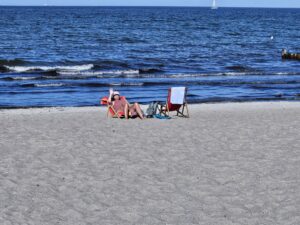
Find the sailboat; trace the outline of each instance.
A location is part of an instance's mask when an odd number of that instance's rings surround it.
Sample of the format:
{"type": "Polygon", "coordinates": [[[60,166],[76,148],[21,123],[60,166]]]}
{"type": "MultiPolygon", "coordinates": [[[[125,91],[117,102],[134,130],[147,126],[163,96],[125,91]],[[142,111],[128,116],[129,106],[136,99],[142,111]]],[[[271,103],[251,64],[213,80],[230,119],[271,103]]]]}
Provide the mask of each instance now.
{"type": "Polygon", "coordinates": [[[216,0],[213,0],[212,5],[212,9],[217,9],[218,8],[217,5],[216,0]]]}

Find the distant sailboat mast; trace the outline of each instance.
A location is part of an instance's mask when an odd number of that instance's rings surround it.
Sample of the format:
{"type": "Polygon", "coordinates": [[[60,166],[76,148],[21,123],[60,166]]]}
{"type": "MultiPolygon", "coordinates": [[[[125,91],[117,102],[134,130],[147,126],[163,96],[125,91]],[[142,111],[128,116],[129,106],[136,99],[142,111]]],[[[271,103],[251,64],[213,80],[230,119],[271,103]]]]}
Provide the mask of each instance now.
{"type": "Polygon", "coordinates": [[[217,5],[216,0],[213,0],[212,5],[212,9],[217,9],[218,8],[217,5]]]}

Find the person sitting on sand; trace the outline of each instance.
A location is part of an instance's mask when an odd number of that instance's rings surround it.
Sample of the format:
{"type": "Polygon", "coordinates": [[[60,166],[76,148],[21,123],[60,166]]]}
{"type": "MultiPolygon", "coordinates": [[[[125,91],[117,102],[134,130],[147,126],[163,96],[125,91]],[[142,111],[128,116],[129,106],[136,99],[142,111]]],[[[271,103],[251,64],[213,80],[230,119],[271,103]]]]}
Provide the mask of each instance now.
{"type": "Polygon", "coordinates": [[[111,89],[109,90],[110,94],[108,100],[109,103],[112,104],[113,109],[118,113],[120,112],[124,113],[126,119],[128,119],[130,115],[131,118],[139,117],[140,119],[144,119],[144,116],[140,106],[138,103],[134,103],[133,105],[130,105],[126,99],[120,97],[120,93],[117,91],[113,91],[113,89],[111,89]]]}

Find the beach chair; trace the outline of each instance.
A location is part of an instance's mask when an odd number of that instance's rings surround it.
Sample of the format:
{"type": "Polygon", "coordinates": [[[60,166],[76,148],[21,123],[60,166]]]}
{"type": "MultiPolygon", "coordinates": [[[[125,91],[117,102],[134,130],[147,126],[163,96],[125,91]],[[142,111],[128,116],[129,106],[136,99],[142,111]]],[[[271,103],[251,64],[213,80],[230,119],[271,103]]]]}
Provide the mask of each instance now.
{"type": "Polygon", "coordinates": [[[160,115],[169,116],[170,112],[176,112],[178,117],[179,116],[182,117],[189,118],[189,114],[188,107],[186,99],[187,92],[187,88],[185,87],[173,87],[169,89],[168,92],[167,100],[165,104],[161,103],[159,105],[159,113],[160,115]]]}
{"type": "MultiPolygon", "coordinates": [[[[125,116],[124,112],[119,112],[117,113],[112,106],[113,105],[108,102],[108,97],[103,97],[101,100],[100,104],[102,105],[106,105],[107,107],[107,117],[111,116],[113,118],[121,118],[119,119],[125,118],[125,116]]],[[[121,96],[121,98],[126,98],[123,96],[121,96]]]]}

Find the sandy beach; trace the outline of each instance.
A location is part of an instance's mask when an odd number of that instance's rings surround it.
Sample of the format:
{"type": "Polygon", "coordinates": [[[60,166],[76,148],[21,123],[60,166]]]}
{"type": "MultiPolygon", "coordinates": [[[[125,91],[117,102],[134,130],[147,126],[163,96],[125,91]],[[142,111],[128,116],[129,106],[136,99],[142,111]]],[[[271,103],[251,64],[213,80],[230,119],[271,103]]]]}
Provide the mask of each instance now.
{"type": "Polygon", "coordinates": [[[54,108],[7,110],[0,110],[0,123],[2,128],[0,132],[0,225],[49,225],[60,224],[73,225],[96,224],[131,225],[170,224],[187,225],[192,224],[219,225],[262,225],[296,225],[300,223],[300,102],[262,102],[253,103],[198,104],[190,106],[191,119],[176,118],[169,120],[150,119],[146,120],[130,120],[106,119],[105,108],[98,107],[76,108],[54,108]]]}

